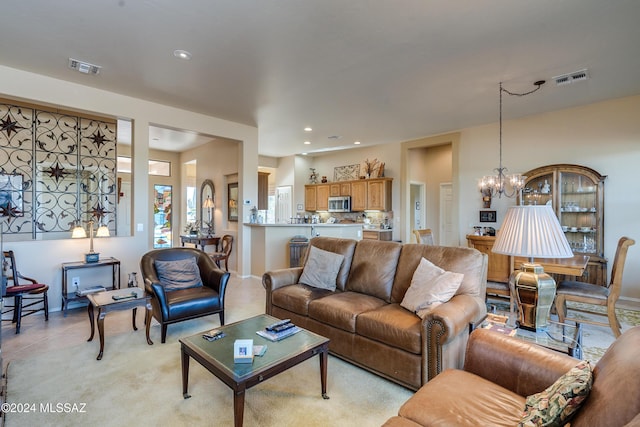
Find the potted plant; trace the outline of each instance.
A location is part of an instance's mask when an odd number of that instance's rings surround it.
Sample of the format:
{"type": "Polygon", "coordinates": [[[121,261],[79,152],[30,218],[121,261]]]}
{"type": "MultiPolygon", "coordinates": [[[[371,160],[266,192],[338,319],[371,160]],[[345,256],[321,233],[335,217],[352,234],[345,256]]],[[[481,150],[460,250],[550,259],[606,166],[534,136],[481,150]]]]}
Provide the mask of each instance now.
{"type": "Polygon", "coordinates": [[[192,222],[188,222],[185,226],[185,227],[184,231],[190,235],[196,235],[199,233],[200,229],[200,222],[201,221],[197,220],[192,222]]]}

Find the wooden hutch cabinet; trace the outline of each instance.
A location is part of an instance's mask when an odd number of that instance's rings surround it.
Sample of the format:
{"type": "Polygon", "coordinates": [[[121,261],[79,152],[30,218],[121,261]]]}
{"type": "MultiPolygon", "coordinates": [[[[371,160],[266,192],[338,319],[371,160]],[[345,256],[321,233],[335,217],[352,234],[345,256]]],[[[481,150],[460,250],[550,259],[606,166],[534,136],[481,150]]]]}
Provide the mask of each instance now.
{"type": "Polygon", "coordinates": [[[492,250],[496,237],[494,236],[488,236],[468,235],[466,236],[469,246],[478,250],[483,253],[488,255],[488,259],[487,278],[488,282],[508,283],[510,274],[510,257],[507,255],[493,253],[492,250]]]}
{"type": "MultiPolygon", "coordinates": [[[[607,261],[604,255],[604,181],[606,177],[587,167],[568,164],[555,164],[534,169],[523,174],[527,177],[522,196],[522,202],[526,205],[540,205],[547,204],[551,205],[559,219],[569,243],[575,254],[589,255],[589,262],[587,268],[580,280],[586,282],[606,286],[607,282],[607,261]]],[[[563,275],[555,280],[564,280],[563,275]]]]}

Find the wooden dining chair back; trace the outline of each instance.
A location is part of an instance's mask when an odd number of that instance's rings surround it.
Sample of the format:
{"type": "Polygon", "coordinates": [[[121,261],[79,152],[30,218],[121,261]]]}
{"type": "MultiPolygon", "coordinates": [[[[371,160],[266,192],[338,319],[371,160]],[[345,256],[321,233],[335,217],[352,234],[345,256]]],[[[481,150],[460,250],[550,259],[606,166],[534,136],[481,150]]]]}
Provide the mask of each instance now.
{"type": "Polygon", "coordinates": [[[417,243],[421,244],[434,245],[434,243],[433,234],[431,229],[416,229],[412,231],[416,237],[416,239],[417,243]]]}
{"type": "Polygon", "coordinates": [[[556,300],[555,305],[560,322],[564,323],[566,319],[578,322],[610,327],[616,339],[621,333],[621,327],[615,312],[615,305],[620,295],[624,267],[629,247],[635,244],[634,240],[623,236],[618,243],[612,268],[611,280],[606,287],[583,282],[566,280],[559,283],[556,292],[556,300]],[[571,311],[587,313],[594,315],[607,316],[609,322],[603,322],[590,319],[567,317],[567,301],[606,307],[606,313],[595,311],[589,307],[570,307],[571,311]]]}
{"type": "Polygon", "coordinates": [[[224,235],[221,240],[221,251],[219,252],[210,253],[211,258],[215,261],[218,267],[220,268],[220,262],[224,259],[225,265],[225,269],[228,273],[228,261],[232,250],[233,244],[233,236],[229,235],[224,235]]]}
{"type": "Polygon", "coordinates": [[[11,321],[16,324],[16,334],[20,334],[21,322],[21,318],[38,312],[43,311],[45,316],[45,321],[48,321],[48,298],[47,293],[50,286],[40,283],[36,280],[22,275],[17,269],[15,255],[13,250],[3,251],[2,269],[7,281],[3,296],[5,301],[2,313],[2,320],[11,321]],[[11,314],[11,318],[5,318],[5,314],[11,314]],[[13,305],[9,305],[11,300],[13,300],[13,305]],[[27,282],[30,283],[24,283],[20,280],[27,282]]]}

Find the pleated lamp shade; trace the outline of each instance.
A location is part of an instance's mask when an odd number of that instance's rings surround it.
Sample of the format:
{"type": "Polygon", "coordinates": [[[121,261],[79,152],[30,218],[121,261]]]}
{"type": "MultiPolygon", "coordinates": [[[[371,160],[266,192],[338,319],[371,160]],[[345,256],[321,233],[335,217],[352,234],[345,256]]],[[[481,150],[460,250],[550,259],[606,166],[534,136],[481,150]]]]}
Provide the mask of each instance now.
{"type": "Polygon", "coordinates": [[[493,253],[515,256],[527,257],[531,261],[535,258],[570,258],[574,256],[573,252],[562,230],[559,222],[551,207],[546,205],[511,206],[507,212],[492,249],[493,253]]]}

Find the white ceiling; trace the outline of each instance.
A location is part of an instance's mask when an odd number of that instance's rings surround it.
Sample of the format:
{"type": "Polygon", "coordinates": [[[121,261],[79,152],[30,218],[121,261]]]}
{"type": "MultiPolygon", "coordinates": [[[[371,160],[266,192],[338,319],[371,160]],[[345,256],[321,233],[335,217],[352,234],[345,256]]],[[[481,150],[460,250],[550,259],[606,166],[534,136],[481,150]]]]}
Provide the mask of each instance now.
{"type": "MultiPolygon", "coordinates": [[[[6,3],[0,15],[0,64],[259,127],[259,154],[277,156],[351,147],[357,139],[363,145],[402,141],[498,120],[498,82],[511,91],[528,91],[536,80],[545,79],[549,82],[537,93],[525,99],[506,97],[503,105],[506,119],[640,93],[640,1],[634,0],[270,0],[207,1],[203,0],[64,0],[31,0],[6,3]],[[551,77],[585,68],[589,69],[590,80],[556,88],[551,77]],[[67,68],[70,57],[102,66],[98,76],[82,74],[67,68]],[[173,57],[175,49],[187,49],[194,57],[188,62],[173,57]],[[305,133],[303,127],[312,126],[313,132],[305,133]]],[[[180,137],[199,140],[192,134],[180,137]]]]}

